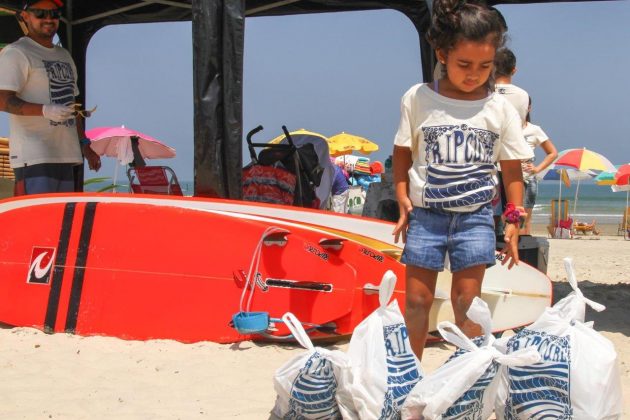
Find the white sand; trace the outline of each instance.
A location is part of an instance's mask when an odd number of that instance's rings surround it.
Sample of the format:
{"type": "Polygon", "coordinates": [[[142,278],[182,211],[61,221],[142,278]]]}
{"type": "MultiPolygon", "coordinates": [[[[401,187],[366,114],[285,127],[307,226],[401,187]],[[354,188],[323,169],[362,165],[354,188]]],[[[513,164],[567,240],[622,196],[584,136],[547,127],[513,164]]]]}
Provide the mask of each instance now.
{"type": "MultiPolygon", "coordinates": [[[[0,329],[0,419],[165,419],[224,418],[269,419],[275,398],[272,382],[273,371],[302,350],[293,346],[247,343],[229,345],[209,343],[185,344],[166,340],[141,342],[102,337],[82,337],[60,334],[48,335],[31,328],[0,329]]],[[[590,310],[586,318],[595,320],[595,327],[614,343],[619,354],[625,399],[625,411],[630,413],[630,293],[630,241],[612,237],[587,237],[577,240],[550,240],[548,275],[555,283],[556,298],[564,296],[568,291],[562,257],[573,256],[578,278],[586,296],[606,305],[608,310],[595,316],[590,310]]],[[[433,344],[424,352],[423,369],[431,372],[450,355],[453,347],[442,344],[433,344]]],[[[346,349],[348,342],[341,342],[336,348],[346,349]]]]}

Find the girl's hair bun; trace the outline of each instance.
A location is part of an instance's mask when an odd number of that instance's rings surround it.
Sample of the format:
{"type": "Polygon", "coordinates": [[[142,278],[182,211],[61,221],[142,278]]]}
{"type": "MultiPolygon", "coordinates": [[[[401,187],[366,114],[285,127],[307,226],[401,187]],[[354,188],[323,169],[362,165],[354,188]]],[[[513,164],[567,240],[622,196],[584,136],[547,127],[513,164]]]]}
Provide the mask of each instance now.
{"type": "Polygon", "coordinates": [[[493,8],[488,8],[484,2],[460,0],[434,0],[431,25],[426,35],[427,40],[434,49],[450,50],[460,38],[475,41],[484,41],[490,36],[498,49],[504,42],[503,35],[507,28],[504,20],[499,11],[493,8]]]}

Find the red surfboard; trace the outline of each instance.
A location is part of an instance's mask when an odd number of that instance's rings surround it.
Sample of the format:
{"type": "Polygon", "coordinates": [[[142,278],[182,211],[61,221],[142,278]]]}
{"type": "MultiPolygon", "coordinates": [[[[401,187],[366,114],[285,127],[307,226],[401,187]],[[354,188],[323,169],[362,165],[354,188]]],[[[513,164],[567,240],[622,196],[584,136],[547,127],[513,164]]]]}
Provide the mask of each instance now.
{"type": "MultiPolygon", "coordinates": [[[[119,200],[107,195],[66,194],[31,196],[0,201],[0,322],[16,326],[32,326],[50,332],[65,332],[83,335],[104,335],[130,339],[173,339],[185,342],[208,340],[223,343],[285,335],[288,331],[280,324],[265,333],[271,336],[241,334],[230,325],[231,317],[240,310],[242,297],[246,310],[266,312],[273,318],[279,318],[289,310],[301,320],[322,327],[313,331],[315,339],[350,334],[355,326],[378,306],[378,295],[373,290],[387,270],[392,270],[404,283],[404,267],[393,258],[365,245],[322,230],[290,222],[243,214],[199,209],[165,203],[159,205],[140,199],[119,200]],[[253,286],[246,289],[247,274],[252,266],[258,268],[250,280],[253,286]]],[[[403,285],[396,286],[399,302],[403,302],[403,285]]]]}

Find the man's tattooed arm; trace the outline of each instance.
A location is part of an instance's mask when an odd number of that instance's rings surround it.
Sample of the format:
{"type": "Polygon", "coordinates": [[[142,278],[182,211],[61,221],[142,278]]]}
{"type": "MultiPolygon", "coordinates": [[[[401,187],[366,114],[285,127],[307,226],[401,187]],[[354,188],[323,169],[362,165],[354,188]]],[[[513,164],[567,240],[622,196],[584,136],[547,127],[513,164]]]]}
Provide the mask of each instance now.
{"type": "Polygon", "coordinates": [[[0,90],[0,110],[14,115],[33,116],[37,116],[42,115],[42,105],[27,102],[17,97],[16,92],[3,90],[0,90]]]}

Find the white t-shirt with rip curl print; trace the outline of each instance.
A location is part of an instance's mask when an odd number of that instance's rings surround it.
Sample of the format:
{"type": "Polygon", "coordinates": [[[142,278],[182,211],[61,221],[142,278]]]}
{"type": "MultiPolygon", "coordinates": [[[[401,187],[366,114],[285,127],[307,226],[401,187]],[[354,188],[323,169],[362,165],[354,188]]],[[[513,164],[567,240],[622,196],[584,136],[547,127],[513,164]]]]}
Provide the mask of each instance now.
{"type": "Polygon", "coordinates": [[[470,101],[447,98],[433,91],[428,84],[418,84],[409,89],[403,96],[401,102],[401,120],[393,143],[397,146],[410,148],[412,153],[412,166],[409,171],[409,196],[414,206],[460,212],[472,212],[494,199],[497,184],[496,162],[500,160],[520,160],[533,158],[533,152],[524,140],[521,119],[512,105],[503,97],[494,93],[483,99],[470,101]]]}

